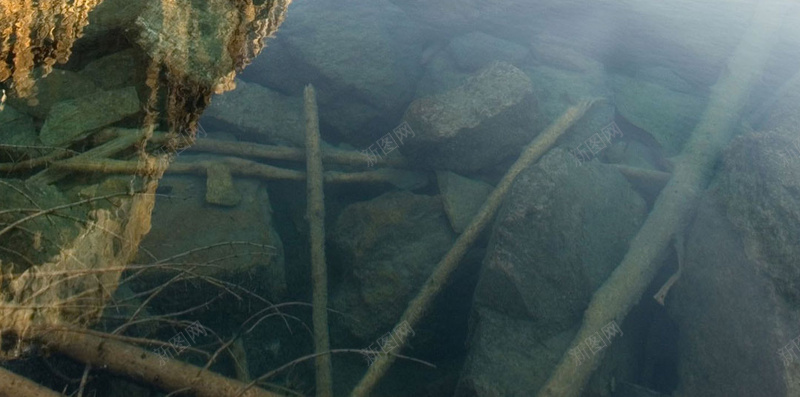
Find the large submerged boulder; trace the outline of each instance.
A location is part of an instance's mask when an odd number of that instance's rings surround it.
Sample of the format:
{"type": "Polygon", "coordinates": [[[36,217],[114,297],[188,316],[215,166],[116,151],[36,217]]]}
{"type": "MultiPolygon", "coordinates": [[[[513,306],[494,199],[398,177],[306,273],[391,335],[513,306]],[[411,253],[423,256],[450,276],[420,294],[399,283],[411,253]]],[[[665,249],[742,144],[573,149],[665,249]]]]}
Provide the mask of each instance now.
{"type": "MultiPolygon", "coordinates": [[[[199,277],[213,277],[224,281],[233,282],[273,300],[281,299],[287,293],[282,242],[274,228],[269,196],[263,183],[251,180],[233,180],[233,186],[240,194],[238,205],[234,207],[208,204],[208,196],[215,188],[201,178],[190,176],[167,176],[160,181],[159,189],[163,194],[157,199],[152,218],[152,229],[142,243],[138,261],[142,263],[149,263],[186,252],[192,252],[174,261],[179,268],[198,266],[192,270],[199,277]]],[[[172,294],[176,300],[197,303],[207,300],[208,288],[186,289],[180,294],[172,294]]],[[[155,279],[168,279],[176,274],[166,270],[155,274],[144,273],[144,282],[151,282],[155,279]]],[[[181,156],[177,162],[192,161],[189,157],[205,157],[201,156],[181,156]]],[[[200,285],[198,279],[194,285],[200,285]]]]}
{"type": "Polygon", "coordinates": [[[696,218],[687,235],[686,260],[682,274],[666,304],[680,328],[680,383],[675,396],[800,396],[800,339],[800,247],[796,244],[800,239],[800,143],[796,128],[788,130],[749,134],[736,139],[726,151],[723,168],[699,207],[696,218]]]}
{"type": "Polygon", "coordinates": [[[370,201],[352,204],[342,211],[333,229],[333,244],[340,258],[339,262],[349,264],[342,283],[332,293],[332,305],[335,309],[348,314],[349,319],[343,326],[356,337],[371,341],[381,334],[391,330],[413,296],[454,241],[454,236],[444,212],[439,197],[416,195],[406,192],[384,194],[370,201]]]}
{"type": "Polygon", "coordinates": [[[592,295],[619,263],[646,215],[645,203],[616,171],[595,163],[579,166],[570,153],[556,148],[535,165],[528,168],[519,175],[497,217],[474,298],[470,350],[462,375],[457,396],[535,395],[567,348],[592,295]]]}
{"type": "Polygon", "coordinates": [[[531,82],[524,72],[505,62],[496,62],[480,71],[458,87],[440,94],[415,100],[407,109],[404,118],[413,131],[412,135],[405,137],[401,149],[413,162],[437,169],[460,171],[473,171],[496,164],[508,156],[518,152],[538,132],[536,126],[536,103],[531,82]]]}
{"type": "Polygon", "coordinates": [[[290,18],[282,25],[280,34],[270,43],[269,56],[257,58],[242,75],[242,79],[269,87],[289,95],[301,95],[304,85],[311,83],[317,88],[321,122],[334,128],[356,145],[368,144],[378,136],[372,136],[395,122],[412,98],[421,71],[420,58],[426,43],[426,31],[423,26],[411,19],[400,9],[386,0],[350,1],[311,0],[293,3],[290,18]]]}
{"type": "Polygon", "coordinates": [[[206,110],[203,116],[203,121],[206,127],[230,132],[244,139],[269,144],[279,144],[302,147],[305,141],[302,98],[288,96],[257,84],[237,80],[235,90],[214,97],[211,104],[206,110]]]}

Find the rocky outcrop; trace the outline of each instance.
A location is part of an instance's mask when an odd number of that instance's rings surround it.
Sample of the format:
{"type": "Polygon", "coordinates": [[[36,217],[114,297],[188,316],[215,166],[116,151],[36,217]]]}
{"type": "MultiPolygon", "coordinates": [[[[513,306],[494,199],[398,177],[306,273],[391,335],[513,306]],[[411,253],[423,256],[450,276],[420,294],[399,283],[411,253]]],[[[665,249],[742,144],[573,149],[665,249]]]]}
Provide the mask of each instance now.
{"type": "Polygon", "coordinates": [[[520,66],[526,59],[530,52],[527,48],[516,43],[497,38],[482,32],[473,32],[457,37],[450,41],[446,49],[447,53],[452,57],[460,69],[466,72],[473,73],[487,66],[491,63],[497,61],[501,61],[509,63],[516,66],[520,66]]]}
{"type": "Polygon", "coordinates": [[[468,358],[462,373],[458,396],[534,395],[542,385],[570,342],[591,296],[621,260],[631,239],[643,221],[646,213],[645,203],[616,171],[594,164],[578,165],[569,153],[558,148],[519,175],[496,220],[474,298],[473,331],[468,358]]]}

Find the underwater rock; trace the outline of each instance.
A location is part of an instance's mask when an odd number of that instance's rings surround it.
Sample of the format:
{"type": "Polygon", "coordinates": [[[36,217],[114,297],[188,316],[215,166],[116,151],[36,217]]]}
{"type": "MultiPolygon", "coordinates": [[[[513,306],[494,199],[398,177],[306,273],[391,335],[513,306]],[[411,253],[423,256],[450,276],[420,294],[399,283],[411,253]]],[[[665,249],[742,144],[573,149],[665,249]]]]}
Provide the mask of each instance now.
{"type": "Polygon", "coordinates": [[[615,95],[615,102],[619,113],[634,125],[644,130],[652,135],[662,147],[666,156],[673,156],[679,153],[690,134],[699,121],[706,104],[706,99],[674,91],[660,85],[619,75],[612,78],[615,95]]]}
{"type": "Polygon", "coordinates": [[[470,341],[470,350],[459,387],[464,396],[535,395],[569,344],[592,295],[619,263],[646,216],[646,204],[617,171],[590,163],[579,166],[570,153],[560,149],[554,149],[535,165],[524,170],[517,178],[497,217],[474,298],[471,322],[476,330],[470,341]],[[511,355],[515,359],[499,359],[511,355]]]}
{"type": "Polygon", "coordinates": [[[742,246],[742,238],[713,198],[707,197],[700,205],[693,225],[687,233],[686,258],[680,279],[675,283],[666,299],[667,309],[678,325],[680,332],[678,360],[679,382],[674,397],[705,396],[713,397],[748,396],[795,396],[786,392],[787,376],[778,350],[800,335],[797,312],[774,294],[775,286],[757,271],[757,264],[747,258],[742,246]]]}
{"type": "Polygon", "coordinates": [[[491,193],[494,188],[490,185],[483,182],[470,179],[448,171],[437,171],[436,173],[439,189],[446,214],[454,231],[459,234],[463,232],[472,220],[491,193]]]}
{"type": "Polygon", "coordinates": [[[636,79],[657,84],[670,90],[681,93],[692,94],[696,92],[695,87],[672,70],[668,68],[660,66],[653,66],[639,69],[636,73],[636,79]]]}
{"type": "Polygon", "coordinates": [[[5,105],[4,109],[0,113],[0,134],[2,134],[2,145],[35,145],[37,141],[37,133],[34,126],[32,118],[26,114],[19,112],[9,105],[5,105]]]}
{"type": "Polygon", "coordinates": [[[531,52],[535,60],[542,64],[548,65],[565,71],[584,72],[588,72],[602,69],[602,65],[597,61],[584,54],[570,47],[570,43],[565,39],[555,36],[546,34],[542,34],[535,37],[531,44],[531,52]]]}
{"type": "Polygon", "coordinates": [[[39,137],[44,145],[55,146],[60,146],[71,142],[94,130],[114,123],[139,112],[140,104],[137,92],[132,86],[122,89],[103,91],[56,103],[51,109],[40,132],[39,137]]]}
{"type": "Polygon", "coordinates": [[[537,116],[536,101],[530,79],[522,71],[507,63],[496,62],[472,76],[461,86],[438,95],[418,99],[411,103],[403,118],[414,131],[414,136],[406,139],[400,149],[412,162],[438,169],[458,171],[473,171],[496,164],[508,156],[518,152],[536,135],[535,124],[537,116]]]}
{"type": "Polygon", "coordinates": [[[302,98],[287,96],[265,87],[252,83],[236,80],[236,89],[213,97],[212,102],[203,115],[203,122],[206,127],[231,132],[242,138],[268,144],[281,144],[298,147],[303,147],[305,138],[304,131],[304,122],[302,98]]]}
{"type": "Polygon", "coordinates": [[[344,209],[338,218],[331,234],[332,242],[339,255],[340,262],[348,265],[343,281],[332,294],[331,300],[333,308],[349,315],[343,326],[353,335],[365,341],[370,341],[391,330],[413,296],[454,241],[454,235],[444,213],[439,197],[417,195],[407,192],[386,193],[369,201],[352,204],[344,209]]]}
{"type": "Polygon", "coordinates": [[[454,60],[460,69],[470,73],[473,73],[495,61],[503,61],[517,66],[526,59],[530,52],[527,48],[518,44],[494,37],[482,32],[473,32],[454,38],[445,49],[454,60]]]}
{"type": "Polygon", "coordinates": [[[800,142],[796,130],[749,134],[735,139],[726,151],[723,168],[702,201],[687,235],[686,260],[682,274],[666,301],[670,313],[680,327],[680,383],[675,396],[800,396],[798,350],[790,344],[800,335],[800,247],[796,244],[800,239],[800,142]],[[781,353],[795,358],[785,364],[781,353]]]}
{"type": "Polygon", "coordinates": [[[417,98],[430,96],[442,93],[455,88],[463,84],[470,75],[460,70],[457,64],[446,51],[440,51],[430,59],[425,65],[424,73],[419,82],[415,95],[417,98]]]}
{"type": "MultiPolygon", "coordinates": [[[[158,259],[168,258],[179,253],[204,247],[214,246],[181,258],[182,262],[193,264],[213,263],[213,266],[199,266],[194,271],[198,274],[234,283],[272,300],[280,299],[286,292],[283,245],[273,225],[269,196],[264,185],[254,180],[234,180],[234,186],[241,194],[242,200],[235,209],[205,204],[206,184],[204,178],[189,176],[166,176],[158,183],[161,194],[157,199],[152,218],[152,229],[142,243],[138,263],[152,263],[154,258],[143,253],[148,252],[158,259]],[[275,247],[271,249],[240,244],[222,244],[228,242],[244,242],[275,247]]],[[[170,299],[181,300],[186,304],[197,304],[208,300],[209,286],[198,280],[194,284],[202,288],[180,289],[180,294],[170,294],[170,299]]],[[[173,277],[175,272],[167,270],[160,273],[144,274],[140,281],[146,285],[173,277]]],[[[189,157],[205,157],[182,155],[177,161],[190,161],[189,157]]]]}
{"type": "MultiPolygon", "coordinates": [[[[746,3],[739,7],[730,7],[726,0],[695,1],[691,0],[679,0],[667,3],[652,3],[629,0],[592,2],[565,0],[516,0],[496,1],[474,0],[391,0],[394,4],[404,9],[410,17],[443,32],[471,32],[477,30],[527,46],[531,39],[544,32],[562,38],[567,47],[608,63],[618,63],[628,66],[664,65],[674,70],[682,77],[694,83],[709,86],[715,82],[748,25],[755,3],[746,3]]],[[[799,37],[793,32],[783,32],[782,37],[799,37]]]]}
{"type": "Polygon", "coordinates": [[[398,119],[413,96],[417,81],[422,72],[420,57],[427,39],[424,27],[409,18],[402,10],[385,0],[346,2],[312,0],[292,3],[291,15],[267,50],[268,56],[258,58],[241,75],[242,79],[276,89],[290,95],[300,95],[305,85],[311,83],[317,89],[321,123],[332,126],[355,145],[360,146],[375,138],[371,134],[384,130],[398,119]]]}
{"type": "Polygon", "coordinates": [[[764,130],[773,130],[781,127],[787,129],[797,128],[800,124],[800,71],[791,82],[774,94],[777,98],[765,102],[760,110],[766,117],[763,127],[764,130]]]}
{"type": "MultiPolygon", "coordinates": [[[[67,100],[93,94],[98,91],[97,86],[88,78],[78,73],[66,70],[55,69],[49,74],[45,78],[37,79],[34,86],[35,93],[35,103],[30,103],[30,98],[20,99],[12,95],[8,99],[9,103],[20,111],[28,114],[38,119],[45,119],[53,106],[57,103],[67,100]]],[[[41,69],[35,69],[34,74],[41,73],[41,69]]]]}
{"type": "Polygon", "coordinates": [[[139,1],[119,0],[102,0],[89,14],[89,23],[84,30],[84,37],[89,40],[114,34],[113,32],[125,29],[129,29],[136,19],[150,3],[158,2],[158,0],[143,0],[139,1]]]}
{"type": "Polygon", "coordinates": [[[81,75],[90,79],[99,87],[105,90],[109,90],[131,86],[136,86],[137,81],[141,81],[144,77],[143,68],[137,66],[137,52],[133,49],[128,49],[123,51],[118,52],[94,60],[85,66],[80,72],[81,75]]]}
{"type": "MultiPolygon", "coordinates": [[[[7,249],[0,249],[0,270],[4,271],[25,269],[34,264],[44,263],[59,253],[60,247],[65,246],[78,236],[81,225],[71,220],[87,216],[81,207],[69,208],[58,217],[42,217],[34,218],[25,223],[25,230],[12,230],[2,236],[2,247],[7,249]]],[[[49,208],[68,205],[72,200],[54,186],[30,184],[20,180],[2,179],[0,183],[0,201],[5,209],[0,216],[0,224],[9,224],[19,219],[11,209],[22,208],[30,208],[32,200],[42,208],[49,208]]]]}
{"type": "Polygon", "coordinates": [[[609,98],[609,100],[597,103],[571,128],[569,132],[558,139],[560,144],[574,149],[582,144],[593,135],[599,132],[614,120],[614,107],[612,99],[613,93],[608,84],[608,78],[601,65],[594,69],[579,72],[559,69],[549,66],[542,65],[523,69],[533,83],[534,94],[537,99],[537,109],[541,120],[537,122],[537,128],[541,129],[553,122],[570,106],[585,98],[609,98]]]}

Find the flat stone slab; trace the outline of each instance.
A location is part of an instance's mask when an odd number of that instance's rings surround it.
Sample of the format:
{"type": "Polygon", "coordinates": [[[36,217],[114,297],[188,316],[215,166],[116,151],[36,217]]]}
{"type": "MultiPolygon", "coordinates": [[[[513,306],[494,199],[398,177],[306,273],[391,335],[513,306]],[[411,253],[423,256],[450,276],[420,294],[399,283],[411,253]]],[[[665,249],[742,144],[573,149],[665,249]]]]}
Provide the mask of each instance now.
{"type": "Polygon", "coordinates": [[[230,207],[236,206],[240,203],[242,198],[240,192],[235,188],[230,170],[226,165],[220,164],[215,164],[207,168],[206,202],[213,204],[230,207]]]}

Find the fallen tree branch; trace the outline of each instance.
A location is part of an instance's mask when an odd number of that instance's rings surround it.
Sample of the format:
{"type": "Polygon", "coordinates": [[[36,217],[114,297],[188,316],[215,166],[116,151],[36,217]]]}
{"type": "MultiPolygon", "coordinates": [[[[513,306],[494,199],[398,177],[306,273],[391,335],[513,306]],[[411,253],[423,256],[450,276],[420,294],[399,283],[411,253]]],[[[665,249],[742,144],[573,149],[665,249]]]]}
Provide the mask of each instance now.
{"type": "MultiPolygon", "coordinates": [[[[80,162],[106,158],[110,157],[131,147],[148,136],[149,131],[148,127],[140,130],[122,129],[114,129],[114,133],[117,134],[117,138],[92,149],[75,156],[67,160],[53,163],[53,164],[64,163],[68,163],[73,161],[80,162]]],[[[27,182],[45,185],[54,183],[67,176],[68,173],[66,168],[56,168],[50,167],[29,178],[27,182]]]]}
{"type": "Polygon", "coordinates": [[[0,149],[8,147],[13,148],[36,149],[42,149],[51,150],[51,152],[45,155],[17,162],[7,163],[0,163],[0,172],[12,173],[22,171],[29,171],[35,168],[46,165],[55,161],[70,157],[78,153],[71,150],[62,148],[54,147],[25,146],[5,145],[0,145],[0,149]]]}
{"type": "Polygon", "coordinates": [[[19,375],[13,373],[1,367],[0,368],[0,397],[61,397],[61,394],[37,384],[19,375]]]}
{"type": "MultiPolygon", "coordinates": [[[[277,167],[249,160],[231,157],[218,160],[191,162],[172,162],[165,173],[172,174],[192,174],[205,176],[209,167],[221,164],[229,168],[230,172],[234,175],[257,178],[267,180],[288,180],[303,181],[306,177],[306,172],[277,167]]],[[[410,171],[382,168],[374,171],[356,172],[350,173],[330,171],[324,173],[324,182],[329,183],[389,183],[400,186],[425,182],[427,178],[422,174],[410,171]]],[[[75,172],[92,173],[146,175],[153,171],[154,166],[148,163],[132,161],[107,159],[99,160],[87,160],[81,161],[77,159],[63,162],[56,162],[51,165],[51,169],[63,170],[75,172]]]]}
{"type": "Polygon", "coordinates": [[[675,237],[674,242],[678,265],[677,271],[667,280],[653,297],[660,305],[664,306],[667,294],[672,287],[680,278],[684,267],[685,249],[683,234],[679,232],[677,236],[675,237]]]}
{"type": "MultiPolygon", "coordinates": [[[[158,355],[144,349],[108,338],[101,337],[93,333],[87,333],[81,330],[70,331],[61,328],[57,331],[42,330],[33,334],[50,348],[83,363],[107,370],[143,383],[149,384],[169,392],[185,390],[197,397],[235,397],[247,384],[175,359],[166,360],[158,355]]],[[[277,397],[281,395],[252,387],[240,396],[247,397],[277,397]]]]}
{"type": "MultiPolygon", "coordinates": [[[[300,162],[306,161],[306,152],[302,149],[289,147],[266,145],[249,142],[223,141],[211,139],[199,139],[187,150],[191,152],[203,152],[258,159],[295,161],[300,162]]],[[[331,148],[323,148],[322,153],[322,159],[324,163],[358,166],[368,166],[370,159],[362,153],[331,148]]],[[[392,158],[386,157],[372,161],[377,165],[384,165],[399,168],[409,167],[403,159],[396,157],[392,158]]]]}
{"type": "MultiPolygon", "coordinates": [[[[594,101],[583,101],[577,105],[571,107],[524,149],[522,153],[493,191],[466,229],[460,236],[426,281],[419,293],[409,304],[398,323],[397,327],[404,323],[413,328],[420,320],[440,290],[465,254],[467,250],[493,218],[517,175],[547,152],[560,136],[568,130],[593,105],[594,101]]],[[[357,397],[365,397],[370,395],[373,389],[395,360],[395,355],[382,355],[372,364],[350,396],[357,397]]],[[[395,334],[395,339],[399,349],[407,344],[410,332],[395,334]]]]}
{"type": "Polygon", "coordinates": [[[591,355],[574,355],[582,342],[612,322],[620,323],[639,300],[661,265],[658,259],[675,235],[685,228],[698,199],[710,182],[715,164],[722,150],[731,139],[748,98],[748,94],[761,75],[786,5],[768,1],[758,3],[752,24],[730,60],[723,75],[713,88],[708,106],[681,155],[672,177],[662,192],[640,230],[631,242],[629,250],[620,264],[595,293],[584,314],[582,326],[551,376],[538,393],[538,397],[578,397],[593,372],[599,365],[607,349],[591,355]]]}
{"type": "Polygon", "coordinates": [[[330,350],[327,314],[327,273],[325,257],[325,236],[324,221],[325,217],[322,155],[320,146],[319,125],[315,90],[312,85],[307,85],[304,91],[304,98],[306,125],[307,193],[307,216],[309,224],[309,233],[313,295],[312,300],[313,305],[312,312],[315,352],[319,353],[315,358],[316,382],[316,396],[321,397],[332,397],[331,354],[320,354],[330,350]]]}

